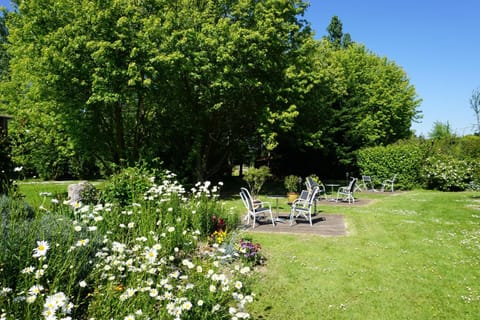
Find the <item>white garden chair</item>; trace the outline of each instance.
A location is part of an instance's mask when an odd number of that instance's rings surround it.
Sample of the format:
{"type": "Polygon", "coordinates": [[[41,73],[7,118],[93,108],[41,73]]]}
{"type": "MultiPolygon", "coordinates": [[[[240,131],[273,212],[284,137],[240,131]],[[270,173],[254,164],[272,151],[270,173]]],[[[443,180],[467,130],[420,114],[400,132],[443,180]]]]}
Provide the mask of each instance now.
{"type": "Polygon", "coordinates": [[[250,222],[251,217],[253,221],[252,224],[252,228],[255,228],[256,222],[259,216],[266,217],[266,214],[269,214],[273,226],[275,226],[275,221],[274,221],[270,203],[268,202],[254,201],[248,189],[242,187],[240,190],[240,196],[247,210],[247,213],[244,219],[247,221],[247,226],[250,222]]]}
{"type": "Polygon", "coordinates": [[[312,227],[312,216],[315,212],[315,203],[317,195],[319,191],[318,186],[315,186],[308,194],[306,201],[299,199],[295,200],[292,204],[290,218],[290,224],[293,225],[294,219],[301,215],[305,217],[309,222],[312,227]]]}
{"type": "Polygon", "coordinates": [[[397,174],[394,174],[392,178],[390,179],[385,180],[382,182],[382,186],[381,191],[384,192],[387,187],[388,190],[389,188],[391,192],[394,192],[394,183],[397,176],[397,174]]]}
{"type": "Polygon", "coordinates": [[[355,189],[355,185],[357,181],[357,178],[352,178],[348,186],[340,187],[337,192],[337,196],[336,201],[338,202],[339,200],[348,201],[348,203],[355,202],[354,193],[355,189]]]}

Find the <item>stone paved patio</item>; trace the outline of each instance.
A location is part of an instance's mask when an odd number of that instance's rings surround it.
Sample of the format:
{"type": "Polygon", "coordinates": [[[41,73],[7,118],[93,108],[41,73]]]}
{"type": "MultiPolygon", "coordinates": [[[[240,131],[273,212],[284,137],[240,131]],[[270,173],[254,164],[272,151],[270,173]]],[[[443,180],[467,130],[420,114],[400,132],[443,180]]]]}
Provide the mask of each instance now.
{"type": "Polygon", "coordinates": [[[252,228],[252,225],[244,226],[245,230],[249,232],[284,233],[294,234],[298,233],[305,234],[312,234],[322,236],[345,236],[348,234],[343,215],[337,214],[326,214],[318,213],[316,216],[312,217],[312,225],[311,227],[308,221],[300,218],[296,220],[293,225],[290,225],[289,215],[280,213],[279,217],[281,221],[277,221],[275,226],[268,220],[262,221],[252,228]]]}
{"type": "Polygon", "coordinates": [[[253,229],[251,223],[242,227],[249,232],[274,233],[303,234],[309,234],[321,236],[348,236],[348,228],[345,222],[344,216],[341,214],[328,213],[328,206],[363,206],[371,203],[371,200],[361,199],[351,204],[342,201],[336,202],[327,201],[323,200],[318,202],[318,205],[322,207],[322,211],[316,214],[312,219],[312,227],[307,220],[303,219],[300,217],[290,226],[289,213],[282,212],[278,214],[278,220],[275,227],[271,224],[270,220],[260,221],[253,229]]]}

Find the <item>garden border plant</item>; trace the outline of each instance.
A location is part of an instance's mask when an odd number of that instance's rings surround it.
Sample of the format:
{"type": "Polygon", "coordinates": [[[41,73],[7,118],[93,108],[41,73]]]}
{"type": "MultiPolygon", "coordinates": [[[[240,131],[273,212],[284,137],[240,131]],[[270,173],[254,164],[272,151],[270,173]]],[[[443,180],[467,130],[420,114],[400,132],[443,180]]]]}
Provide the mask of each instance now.
{"type": "MultiPolygon", "coordinates": [[[[254,300],[249,290],[249,276],[256,261],[241,258],[246,252],[242,245],[225,246],[240,239],[235,231],[238,224],[238,215],[224,206],[217,197],[220,185],[213,185],[209,182],[199,183],[188,193],[175,179],[175,175],[167,172],[164,180],[157,184],[150,178],[151,185],[143,193],[143,197],[130,197],[138,201],[123,205],[100,201],[97,205],[59,203],[59,199],[53,198],[30,219],[20,219],[14,223],[2,219],[2,231],[17,232],[15,237],[2,238],[0,246],[11,249],[2,252],[0,264],[4,270],[10,270],[0,278],[1,319],[33,319],[58,317],[64,319],[147,319],[154,318],[177,319],[202,319],[247,318],[246,305],[254,300]],[[216,243],[208,245],[208,240],[214,232],[221,229],[224,233],[223,246],[216,243]],[[18,259],[11,259],[12,252],[19,252],[18,259]]],[[[117,184],[124,190],[124,184],[117,184]]]]}

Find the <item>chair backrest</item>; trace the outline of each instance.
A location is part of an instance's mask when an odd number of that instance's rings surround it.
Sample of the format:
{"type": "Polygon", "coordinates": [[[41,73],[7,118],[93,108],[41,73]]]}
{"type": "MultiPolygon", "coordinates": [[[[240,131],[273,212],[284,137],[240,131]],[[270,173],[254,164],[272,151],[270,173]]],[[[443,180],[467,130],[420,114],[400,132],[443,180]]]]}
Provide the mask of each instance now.
{"type": "Polygon", "coordinates": [[[250,211],[254,211],[253,199],[251,196],[250,192],[246,188],[242,187],[241,189],[240,187],[240,195],[243,202],[246,208],[250,211]]]}
{"type": "Polygon", "coordinates": [[[394,175],[391,180],[392,182],[393,184],[397,176],[397,174],[394,174],[394,175]]]}
{"type": "Polygon", "coordinates": [[[366,182],[371,183],[372,181],[371,176],[362,176],[362,180],[364,183],[368,183],[366,182]]]}
{"type": "Polygon", "coordinates": [[[352,179],[349,184],[348,188],[347,188],[350,193],[353,193],[355,189],[355,185],[357,180],[357,178],[352,178],[352,179]]]}
{"type": "Polygon", "coordinates": [[[308,197],[310,193],[310,192],[306,190],[302,190],[300,195],[298,199],[300,199],[302,201],[308,201],[308,197]]]}
{"type": "Polygon", "coordinates": [[[315,200],[320,189],[319,189],[318,185],[316,186],[314,186],[311,192],[309,192],[307,200],[307,204],[309,208],[313,203],[315,200]]]}
{"type": "Polygon", "coordinates": [[[307,177],[305,182],[306,184],[307,189],[308,191],[312,191],[314,187],[318,187],[320,185],[317,183],[309,176],[310,177],[307,177]]]}

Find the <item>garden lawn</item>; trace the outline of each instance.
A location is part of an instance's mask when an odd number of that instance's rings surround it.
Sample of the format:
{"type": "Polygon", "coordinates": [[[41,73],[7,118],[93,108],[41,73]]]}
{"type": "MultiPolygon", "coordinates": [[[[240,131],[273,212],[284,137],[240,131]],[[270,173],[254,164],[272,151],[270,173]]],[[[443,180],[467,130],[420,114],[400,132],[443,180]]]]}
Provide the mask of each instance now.
{"type": "Polygon", "coordinates": [[[349,236],[341,237],[322,237],[313,235],[251,234],[253,240],[260,243],[267,261],[254,288],[256,298],[250,310],[254,319],[479,319],[480,312],[480,194],[471,192],[447,193],[428,191],[413,191],[392,194],[358,193],[357,197],[379,199],[366,206],[319,206],[323,212],[345,214],[349,236]]]}
{"type": "MultiPolygon", "coordinates": [[[[50,200],[52,196],[57,197],[61,199],[67,199],[68,185],[73,184],[79,183],[81,181],[21,181],[18,182],[19,192],[24,196],[26,200],[32,207],[36,208],[50,200]]],[[[91,183],[96,187],[100,187],[103,181],[95,181],[91,183]]]]}

